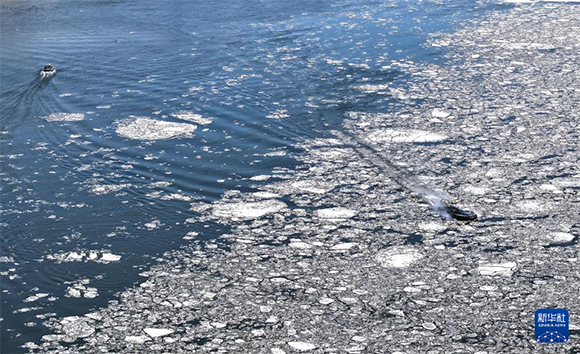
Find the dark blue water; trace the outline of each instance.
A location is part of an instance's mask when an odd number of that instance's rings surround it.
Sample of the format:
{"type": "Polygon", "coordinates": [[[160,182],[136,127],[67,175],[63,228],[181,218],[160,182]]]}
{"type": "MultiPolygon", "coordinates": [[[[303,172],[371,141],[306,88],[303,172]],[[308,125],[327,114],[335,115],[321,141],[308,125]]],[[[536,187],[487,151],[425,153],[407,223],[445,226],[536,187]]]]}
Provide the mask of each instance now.
{"type": "Polygon", "coordinates": [[[0,26],[1,156],[1,281],[2,353],[23,352],[21,345],[47,334],[38,315],[54,313],[59,316],[82,314],[115,298],[113,294],[140,281],[139,274],[155,261],[155,256],[189,242],[182,237],[194,230],[201,239],[213,238],[227,231],[215,225],[190,221],[196,216],[189,208],[198,201],[212,201],[228,190],[249,191],[256,182],[248,179],[281,168],[293,168],[296,141],[329,135],[329,129],[340,129],[344,112],[356,106],[369,111],[397,110],[397,100],[390,96],[361,92],[357,85],[393,85],[413,78],[401,78],[401,72],[388,67],[391,62],[405,60],[443,63],[442,49],[421,46],[432,32],[452,30],[457,21],[484,14],[493,5],[464,0],[453,1],[228,1],[30,1],[2,1],[0,26]],[[130,117],[141,117],[179,124],[177,130],[198,128],[192,133],[166,139],[153,139],[159,127],[149,131],[130,117]],[[98,290],[97,298],[65,297],[66,289],[82,280],[98,290]],[[104,263],[88,258],[91,251],[100,258],[104,252],[121,256],[121,260],[104,263]],[[40,77],[39,70],[49,62],[59,70],[54,77],[40,77]],[[80,260],[54,260],[73,251],[84,254],[80,260]],[[132,122],[129,138],[119,127],[132,122]],[[35,301],[23,301],[38,293],[49,294],[35,301]],[[194,117],[195,123],[178,117],[194,117]]]}

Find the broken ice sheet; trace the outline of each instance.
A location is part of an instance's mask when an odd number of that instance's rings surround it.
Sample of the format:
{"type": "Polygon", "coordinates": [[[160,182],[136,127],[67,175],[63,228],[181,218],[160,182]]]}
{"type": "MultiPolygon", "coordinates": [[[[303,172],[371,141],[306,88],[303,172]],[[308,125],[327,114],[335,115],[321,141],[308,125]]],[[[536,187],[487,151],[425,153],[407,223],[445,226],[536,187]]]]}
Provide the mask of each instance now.
{"type": "Polygon", "coordinates": [[[479,274],[485,276],[493,276],[497,275],[501,276],[510,277],[517,266],[517,262],[505,262],[503,263],[481,263],[478,268],[479,274]]]}
{"type": "Polygon", "coordinates": [[[317,216],[323,219],[335,220],[348,219],[354,217],[357,213],[357,211],[350,209],[342,207],[335,207],[331,208],[320,209],[315,212],[317,216]]]}
{"type": "Polygon", "coordinates": [[[287,205],[283,202],[276,200],[262,200],[264,201],[250,202],[244,202],[222,203],[218,204],[213,207],[213,216],[217,218],[232,219],[238,219],[242,220],[259,218],[266,215],[279,212],[286,209],[287,205]]]}
{"type": "Polygon", "coordinates": [[[409,247],[395,246],[379,252],[376,256],[376,260],[382,267],[403,268],[408,267],[425,256],[416,249],[417,248],[409,247]]]}
{"type": "Polygon", "coordinates": [[[175,113],[171,114],[171,116],[181,120],[183,120],[195,123],[201,125],[207,125],[212,123],[213,119],[203,117],[202,115],[187,111],[180,111],[175,113]]]}
{"type": "Polygon", "coordinates": [[[68,122],[81,121],[85,119],[85,115],[82,113],[53,113],[51,114],[42,118],[46,120],[46,121],[51,122],[68,122]]]}
{"type": "Polygon", "coordinates": [[[127,138],[139,140],[159,140],[191,137],[197,128],[196,125],[185,123],[177,123],[158,120],[146,117],[130,116],[132,117],[122,120],[116,122],[116,131],[118,135],[127,138]]]}
{"type": "Polygon", "coordinates": [[[441,142],[447,140],[447,136],[437,133],[419,130],[402,130],[384,129],[371,133],[367,138],[368,142],[379,143],[414,143],[437,142],[441,142]]]}
{"type": "Polygon", "coordinates": [[[75,251],[59,253],[48,255],[43,258],[57,262],[55,263],[72,262],[88,262],[90,261],[100,263],[106,263],[119,261],[122,257],[120,255],[116,255],[107,251],[99,250],[78,250],[80,251],[75,251]]]}

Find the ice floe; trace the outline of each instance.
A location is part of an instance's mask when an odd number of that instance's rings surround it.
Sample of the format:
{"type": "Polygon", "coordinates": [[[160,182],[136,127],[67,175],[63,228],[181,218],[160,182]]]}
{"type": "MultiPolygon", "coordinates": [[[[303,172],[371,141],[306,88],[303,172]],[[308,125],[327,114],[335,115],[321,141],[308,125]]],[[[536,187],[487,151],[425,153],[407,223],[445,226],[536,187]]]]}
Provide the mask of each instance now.
{"type": "Polygon", "coordinates": [[[496,276],[494,275],[504,276],[508,277],[512,275],[515,268],[516,268],[517,264],[516,262],[506,262],[504,263],[484,263],[479,265],[478,270],[479,274],[485,276],[496,276]]]}
{"type": "Polygon", "coordinates": [[[551,232],[544,235],[542,244],[546,245],[547,244],[561,244],[570,242],[574,240],[576,236],[570,233],[566,232],[551,232]]]}
{"type": "Polygon", "coordinates": [[[224,203],[215,205],[213,209],[213,215],[218,218],[247,219],[259,218],[268,214],[279,212],[287,207],[286,203],[276,200],[262,200],[264,201],[250,202],[224,203]]]}
{"type": "Polygon", "coordinates": [[[87,298],[94,298],[98,296],[98,291],[96,288],[92,287],[87,287],[83,284],[79,283],[68,287],[65,291],[65,297],[80,298],[82,297],[87,298]]]}
{"type": "Polygon", "coordinates": [[[424,257],[417,249],[409,247],[399,247],[395,246],[385,250],[378,253],[376,257],[376,261],[383,267],[402,268],[408,267],[412,264],[424,257]]]}
{"type": "Polygon", "coordinates": [[[177,123],[158,120],[146,117],[130,116],[132,117],[122,120],[116,122],[116,131],[118,135],[127,138],[139,140],[159,140],[191,137],[198,126],[187,123],[177,123]]]}
{"type": "Polygon", "coordinates": [[[183,120],[195,123],[199,125],[208,125],[212,123],[213,119],[203,117],[202,115],[187,111],[182,111],[171,114],[171,116],[181,120],[183,120]]]}
{"type": "Polygon", "coordinates": [[[97,195],[104,195],[109,193],[118,191],[124,188],[130,187],[132,185],[128,184],[97,184],[93,185],[90,185],[89,190],[92,194],[97,195]]]}
{"type": "Polygon", "coordinates": [[[151,337],[154,338],[166,336],[175,332],[176,331],[172,329],[162,328],[145,328],[143,331],[151,337]]]}
{"type": "Polygon", "coordinates": [[[441,134],[419,130],[402,130],[384,129],[371,133],[367,138],[368,141],[375,143],[415,143],[438,142],[444,141],[448,139],[448,137],[441,134]]]}
{"type": "Polygon", "coordinates": [[[342,207],[332,207],[334,208],[329,208],[316,210],[316,215],[323,219],[348,219],[353,217],[358,213],[354,210],[342,207]]]}
{"type": "Polygon", "coordinates": [[[42,117],[45,120],[49,122],[70,121],[81,121],[85,119],[85,115],[82,113],[52,113],[52,114],[42,117]]]}
{"type": "Polygon", "coordinates": [[[298,350],[299,351],[308,351],[316,349],[316,345],[306,342],[302,342],[296,341],[298,342],[288,342],[288,345],[294,349],[298,350]]]}
{"type": "Polygon", "coordinates": [[[68,262],[80,262],[78,261],[86,262],[90,261],[100,263],[106,263],[119,261],[122,257],[118,255],[113,254],[109,252],[96,250],[92,250],[88,251],[76,251],[60,253],[45,256],[46,259],[56,261],[57,263],[68,262]]]}
{"type": "Polygon", "coordinates": [[[32,296],[30,296],[23,301],[26,302],[31,302],[36,301],[39,299],[49,296],[49,294],[47,293],[39,293],[32,296]]]}

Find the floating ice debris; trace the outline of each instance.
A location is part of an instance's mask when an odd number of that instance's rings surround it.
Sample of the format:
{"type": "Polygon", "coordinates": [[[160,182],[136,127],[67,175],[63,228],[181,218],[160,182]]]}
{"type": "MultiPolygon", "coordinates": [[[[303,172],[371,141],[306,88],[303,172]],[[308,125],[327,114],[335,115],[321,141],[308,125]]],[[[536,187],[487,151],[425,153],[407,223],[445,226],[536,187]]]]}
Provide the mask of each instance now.
{"type": "Polygon", "coordinates": [[[153,338],[161,337],[174,333],[175,331],[171,329],[161,328],[145,328],[143,331],[153,338]]]}
{"type": "Polygon", "coordinates": [[[87,298],[94,298],[98,296],[98,290],[93,287],[89,287],[85,286],[89,283],[89,279],[84,279],[68,287],[65,291],[65,297],[80,298],[82,297],[87,298]]]}
{"type": "Polygon", "coordinates": [[[185,111],[182,111],[171,114],[171,116],[176,118],[179,119],[192,122],[201,125],[207,125],[212,123],[213,119],[209,118],[204,118],[202,115],[191,112],[185,111]]]}
{"type": "Polygon", "coordinates": [[[330,298],[322,298],[317,301],[321,304],[326,305],[330,304],[334,302],[335,302],[335,300],[330,298]]]}
{"type": "Polygon", "coordinates": [[[560,194],[564,193],[557,187],[551,184],[543,184],[538,187],[542,190],[543,190],[551,192],[555,194],[560,194]]]}
{"type": "Polygon", "coordinates": [[[109,185],[91,185],[89,191],[93,194],[98,195],[102,195],[118,191],[124,188],[130,187],[132,185],[128,184],[119,184],[115,185],[111,184],[109,185]]]}
{"type": "Polygon", "coordinates": [[[111,105],[99,105],[101,106],[96,106],[97,109],[110,109],[111,107],[111,105]]]}
{"type": "Polygon", "coordinates": [[[265,181],[271,178],[271,175],[258,175],[250,178],[250,180],[255,181],[265,181]]]}
{"type": "Polygon", "coordinates": [[[89,336],[95,332],[95,328],[87,322],[91,320],[84,317],[74,316],[68,316],[70,317],[65,317],[59,322],[62,326],[62,331],[68,336],[74,338],[85,338],[89,336]]]}
{"type": "Polygon", "coordinates": [[[13,257],[5,256],[0,256],[0,263],[12,263],[14,261],[13,257]]]}
{"type": "Polygon", "coordinates": [[[557,179],[553,180],[553,184],[560,188],[576,188],[580,187],[580,178],[569,179],[559,178],[561,179],[557,179]]]}
{"type": "Polygon", "coordinates": [[[299,351],[306,351],[313,350],[317,347],[314,344],[305,342],[288,342],[288,345],[293,348],[299,351]]]}
{"type": "Polygon", "coordinates": [[[437,328],[435,324],[430,322],[425,322],[421,325],[426,329],[429,330],[433,330],[437,328]]]}
{"type": "Polygon", "coordinates": [[[149,230],[153,230],[158,228],[162,225],[161,224],[160,220],[156,219],[144,224],[145,227],[149,230]]]}
{"type": "Polygon", "coordinates": [[[512,275],[514,269],[516,268],[517,264],[516,262],[507,262],[503,263],[494,263],[482,264],[478,267],[478,271],[480,275],[489,276],[499,275],[508,277],[512,275]]]}
{"type": "Polygon", "coordinates": [[[480,195],[478,196],[484,195],[487,193],[487,189],[483,187],[479,187],[473,186],[469,185],[471,186],[465,186],[463,189],[467,192],[476,195],[480,195]]]}
{"type": "Polygon", "coordinates": [[[326,183],[318,181],[314,181],[302,180],[304,181],[299,181],[292,183],[292,187],[296,188],[300,190],[317,194],[323,194],[333,189],[335,185],[331,183],[326,183]]]}
{"type": "Polygon", "coordinates": [[[388,93],[387,90],[389,89],[389,85],[380,84],[378,85],[359,85],[354,88],[358,90],[365,93],[388,93]]]}
{"type": "Polygon", "coordinates": [[[383,267],[405,268],[409,266],[420,259],[424,257],[419,251],[414,248],[410,247],[403,247],[395,246],[386,250],[379,252],[376,257],[377,262],[383,267]]]}
{"type": "Polygon", "coordinates": [[[157,120],[146,117],[142,117],[130,116],[132,117],[116,122],[117,127],[116,131],[118,135],[127,138],[141,140],[157,140],[192,137],[193,132],[197,129],[196,125],[185,123],[177,123],[157,120]]]}
{"type": "Polygon", "coordinates": [[[342,251],[349,250],[354,247],[357,246],[357,243],[341,243],[331,247],[331,250],[336,251],[342,251]]]}
{"type": "Polygon", "coordinates": [[[450,114],[450,113],[444,111],[440,109],[434,109],[431,113],[432,117],[437,118],[446,118],[451,115],[450,114]]]}
{"type": "Polygon", "coordinates": [[[545,235],[543,244],[558,244],[567,243],[573,241],[575,237],[574,235],[566,232],[552,232],[545,235]]]}
{"type": "Polygon", "coordinates": [[[415,143],[436,142],[440,142],[448,139],[446,136],[436,133],[418,130],[409,130],[401,131],[403,130],[384,129],[371,133],[367,138],[368,141],[375,143],[415,143]]]}
{"type": "Polygon", "coordinates": [[[142,336],[126,336],[124,340],[127,342],[137,344],[142,344],[148,341],[152,341],[150,337],[145,335],[140,335],[142,336]]]}
{"type": "Polygon", "coordinates": [[[301,241],[297,241],[293,239],[290,243],[289,246],[290,247],[298,249],[308,249],[312,248],[312,245],[308,243],[301,241]]]}
{"type": "Polygon", "coordinates": [[[111,262],[118,261],[122,258],[121,256],[110,253],[103,253],[100,259],[102,261],[111,262]]]}
{"type": "Polygon", "coordinates": [[[198,232],[190,231],[192,232],[188,232],[183,238],[185,240],[190,240],[195,238],[198,234],[198,232]]]}
{"type": "Polygon", "coordinates": [[[286,203],[276,200],[262,200],[264,201],[252,202],[241,202],[217,204],[213,208],[213,216],[220,218],[245,219],[250,219],[259,218],[268,214],[279,212],[287,207],[286,203]]]}
{"type": "Polygon", "coordinates": [[[181,194],[176,193],[172,193],[170,194],[166,194],[160,197],[162,198],[159,199],[164,200],[174,200],[189,201],[193,200],[193,198],[189,196],[181,194]]]}
{"type": "Polygon", "coordinates": [[[14,314],[20,313],[24,313],[39,310],[43,308],[41,307],[27,307],[29,308],[24,308],[18,309],[13,311],[14,314]]]}
{"type": "Polygon", "coordinates": [[[51,114],[43,117],[43,119],[49,122],[66,121],[80,121],[84,120],[85,116],[83,113],[53,113],[51,114]]]}
{"type": "Polygon", "coordinates": [[[520,202],[517,204],[518,208],[522,210],[531,212],[544,210],[544,206],[537,202],[538,201],[527,200],[529,201],[524,201],[520,202]]]}
{"type": "Polygon", "coordinates": [[[447,227],[447,225],[441,223],[433,222],[426,222],[424,223],[419,223],[418,226],[421,230],[428,231],[437,232],[445,230],[447,227]]]}
{"type": "Polygon", "coordinates": [[[252,197],[260,199],[268,199],[279,198],[280,196],[280,195],[275,193],[262,191],[257,192],[253,193],[252,192],[252,197]]]}
{"type": "Polygon", "coordinates": [[[315,212],[318,217],[325,219],[346,219],[354,217],[358,213],[354,210],[341,207],[334,207],[332,208],[320,209],[315,212]]]}
{"type": "Polygon", "coordinates": [[[267,115],[266,118],[276,119],[280,119],[289,118],[288,111],[284,109],[279,109],[267,115]]]}
{"type": "Polygon", "coordinates": [[[53,260],[59,263],[66,262],[85,261],[83,262],[92,261],[99,263],[108,263],[114,261],[119,261],[122,257],[111,253],[103,251],[92,250],[90,251],[75,251],[50,255],[44,257],[48,260],[53,260]]]}
{"type": "Polygon", "coordinates": [[[43,298],[49,296],[49,294],[47,293],[38,293],[38,294],[31,296],[30,296],[23,301],[26,302],[32,302],[37,300],[41,298],[43,298]]]}

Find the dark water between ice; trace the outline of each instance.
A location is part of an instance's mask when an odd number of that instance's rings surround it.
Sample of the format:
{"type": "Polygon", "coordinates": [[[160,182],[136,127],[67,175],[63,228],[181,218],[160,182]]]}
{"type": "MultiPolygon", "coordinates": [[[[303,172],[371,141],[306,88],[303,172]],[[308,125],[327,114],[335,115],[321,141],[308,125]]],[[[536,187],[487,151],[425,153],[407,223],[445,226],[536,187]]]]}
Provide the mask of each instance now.
{"type": "Polygon", "coordinates": [[[247,192],[252,176],[269,174],[273,169],[293,167],[296,141],[326,135],[329,128],[340,129],[344,112],[356,108],[370,112],[397,109],[392,96],[372,94],[374,85],[386,85],[401,73],[388,66],[393,60],[442,61],[436,49],[420,46],[433,31],[451,30],[457,21],[484,13],[495,5],[477,3],[470,0],[446,1],[157,1],[4,1],[0,4],[1,116],[1,211],[2,353],[23,352],[21,345],[44,335],[42,314],[75,315],[106,304],[119,291],[141,280],[138,274],[154,262],[155,256],[189,242],[182,237],[194,230],[200,238],[212,238],[225,231],[212,224],[188,223],[190,204],[197,200],[212,201],[231,188],[247,192]],[[65,296],[66,291],[83,281],[98,291],[81,298],[65,296]],[[53,78],[41,78],[38,71],[49,62],[59,70],[53,78]],[[151,120],[130,117],[144,117],[180,125],[149,125],[151,120]],[[367,84],[368,90],[354,89],[367,84]]]}

